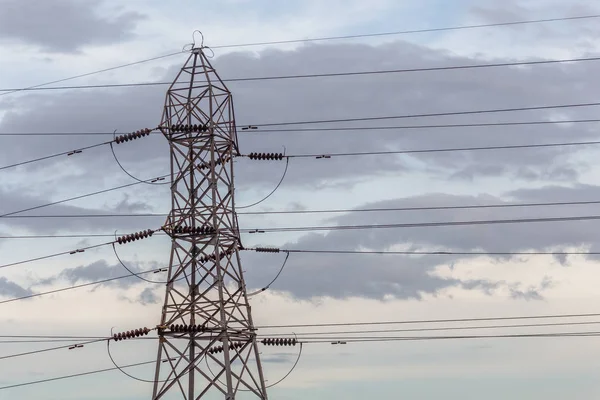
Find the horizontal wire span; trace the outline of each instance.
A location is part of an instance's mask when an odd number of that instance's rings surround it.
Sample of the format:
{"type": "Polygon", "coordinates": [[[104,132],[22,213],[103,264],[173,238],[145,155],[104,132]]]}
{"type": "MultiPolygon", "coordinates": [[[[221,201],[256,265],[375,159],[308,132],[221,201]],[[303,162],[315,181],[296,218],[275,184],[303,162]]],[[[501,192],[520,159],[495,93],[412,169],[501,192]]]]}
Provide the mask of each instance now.
{"type": "Polygon", "coordinates": [[[255,328],[265,329],[270,328],[294,328],[317,327],[357,326],[382,325],[424,324],[452,323],[501,321],[518,320],[552,319],[573,318],[581,318],[600,317],[600,313],[572,313],[570,314],[548,314],[544,315],[516,316],[490,317],[459,318],[451,319],[435,319],[413,320],[379,321],[373,321],[329,323],[284,324],[278,325],[259,325],[255,328]]]}
{"type": "MultiPolygon", "coordinates": [[[[447,124],[417,125],[387,126],[338,127],[326,128],[316,128],[274,129],[262,130],[258,129],[248,130],[242,128],[237,131],[243,133],[274,133],[297,132],[316,132],[339,131],[351,131],[358,130],[362,131],[371,130],[400,130],[423,129],[438,129],[459,128],[482,127],[515,126],[542,125],[577,124],[590,123],[599,123],[600,119],[573,119],[569,120],[564,120],[550,121],[546,120],[511,122],[483,123],[447,124]]],[[[44,133],[40,132],[3,132],[0,136],[66,136],[89,135],[113,135],[115,132],[48,132],[44,133]]],[[[156,131],[149,134],[162,134],[156,131]]]]}
{"type": "MultiPolygon", "coordinates": [[[[254,159],[258,154],[280,156],[275,159],[308,158],[324,158],[354,156],[381,155],[392,155],[445,152],[489,151],[494,150],[526,149],[533,148],[567,147],[596,145],[600,144],[600,141],[583,141],[581,142],[536,143],[528,144],[506,145],[468,147],[446,148],[420,149],[415,149],[384,151],[353,152],[337,153],[292,154],[288,155],[284,155],[277,153],[252,153],[244,156],[254,159]]],[[[15,163],[0,167],[0,170],[3,170],[36,162],[42,161],[66,155],[71,155],[84,150],[111,144],[113,142],[105,142],[89,146],[73,151],[67,151],[51,155],[25,161],[15,163]]]]}
{"type": "MultiPolygon", "coordinates": [[[[302,79],[376,75],[381,75],[403,73],[432,72],[439,71],[461,70],[521,66],[545,65],[599,61],[600,57],[581,57],[577,58],[546,60],[511,62],[479,64],[459,65],[442,66],[436,67],[406,68],[380,70],[356,71],[350,71],[327,73],[295,74],[285,75],[229,78],[221,79],[224,82],[272,81],[277,80],[302,79]]],[[[12,92],[54,90],[91,89],[104,88],[140,87],[155,86],[164,86],[171,85],[173,82],[140,82],[136,83],[106,84],[40,87],[0,89],[0,92],[12,92]]],[[[204,82],[197,82],[198,85],[204,82]]]]}
{"type": "MultiPolygon", "coordinates": [[[[376,229],[411,228],[429,227],[458,226],[501,224],[536,223],[553,222],[587,221],[600,219],[600,215],[593,215],[589,216],[552,217],[542,218],[503,219],[487,220],[457,221],[423,222],[415,223],[379,224],[357,225],[317,226],[282,227],[266,228],[243,228],[239,229],[240,232],[253,234],[254,233],[293,232],[318,231],[329,231],[352,230],[376,229]]],[[[74,238],[97,237],[111,237],[115,234],[71,234],[69,235],[42,235],[0,236],[0,239],[32,239],[55,238],[74,238]]],[[[222,229],[221,232],[227,232],[231,229],[222,229]]],[[[160,232],[155,235],[168,235],[160,232]]]]}
{"type": "MultiPolygon", "coordinates": [[[[600,336],[600,332],[561,332],[563,333],[545,334],[528,334],[512,335],[458,336],[434,337],[406,337],[384,338],[366,338],[350,339],[340,343],[334,343],[339,344],[357,342],[391,342],[405,340],[409,341],[418,340],[452,340],[478,339],[523,338],[560,338],[593,337],[600,336]]],[[[116,370],[120,368],[130,368],[143,365],[155,364],[157,360],[128,364],[128,365],[95,370],[51,378],[8,385],[0,387],[1,390],[25,386],[78,377],[101,373],[116,370]]],[[[310,340],[311,339],[299,342],[305,344],[331,343],[331,340],[316,339],[310,340]]],[[[164,362],[168,360],[160,360],[164,362]]]]}
{"type": "MultiPolygon", "coordinates": [[[[527,25],[532,24],[547,23],[593,19],[599,18],[600,15],[587,15],[529,20],[512,21],[484,24],[462,25],[457,26],[394,31],[348,35],[285,40],[221,45],[211,46],[212,49],[243,47],[273,45],[310,42],[332,41],[334,40],[389,36],[432,32],[451,31],[469,29],[468,30],[494,27],[527,25]]],[[[0,89],[0,96],[22,91],[25,90],[32,91],[50,85],[115,70],[148,62],[171,57],[183,53],[183,51],[178,51],[172,53],[160,55],[146,59],[136,61],[90,72],[76,75],[35,85],[20,89],[0,89]]]]}
{"type": "MultiPolygon", "coordinates": [[[[266,215],[289,214],[349,213],[360,212],[379,212],[402,211],[454,210],[461,209],[513,208],[524,207],[534,207],[584,205],[589,205],[600,204],[600,200],[592,200],[588,201],[553,202],[523,203],[489,204],[477,205],[436,206],[406,207],[368,208],[349,209],[296,210],[256,211],[235,212],[239,215],[266,215]]],[[[168,213],[133,213],[129,214],[67,214],[45,215],[15,215],[4,217],[10,219],[35,218],[109,218],[132,217],[165,217],[169,215],[168,213]]]]}

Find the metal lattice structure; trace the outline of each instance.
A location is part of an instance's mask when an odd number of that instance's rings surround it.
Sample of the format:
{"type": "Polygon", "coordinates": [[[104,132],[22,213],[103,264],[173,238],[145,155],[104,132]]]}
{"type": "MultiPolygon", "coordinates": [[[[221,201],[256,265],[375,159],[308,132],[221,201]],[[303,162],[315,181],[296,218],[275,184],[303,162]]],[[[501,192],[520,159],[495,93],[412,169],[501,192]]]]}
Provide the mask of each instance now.
{"type": "Polygon", "coordinates": [[[241,390],[260,399],[268,399],[239,255],[240,241],[237,217],[234,209],[233,157],[238,154],[237,138],[231,94],[210,63],[201,47],[193,50],[167,93],[160,129],[169,142],[171,155],[172,208],[163,230],[173,238],[165,299],[158,333],[160,339],[152,399],[180,398],[194,400],[210,395],[233,400],[241,390]]]}

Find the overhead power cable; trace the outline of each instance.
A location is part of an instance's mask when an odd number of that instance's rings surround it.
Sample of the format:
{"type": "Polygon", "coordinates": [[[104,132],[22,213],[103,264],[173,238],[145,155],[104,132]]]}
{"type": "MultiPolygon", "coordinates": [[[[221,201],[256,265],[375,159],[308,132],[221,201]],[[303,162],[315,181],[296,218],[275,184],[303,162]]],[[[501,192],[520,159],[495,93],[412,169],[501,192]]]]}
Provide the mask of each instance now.
{"type": "MultiPolygon", "coordinates": [[[[411,68],[359,71],[351,71],[327,73],[296,74],[269,76],[245,77],[222,79],[223,82],[231,83],[235,82],[266,81],[300,79],[325,78],[339,77],[394,74],[401,73],[433,72],[440,71],[461,70],[521,66],[527,66],[557,64],[585,62],[599,61],[600,57],[576,58],[547,60],[495,63],[443,66],[435,67],[411,68]]],[[[137,87],[162,86],[172,85],[172,82],[140,82],[136,83],[105,84],[85,85],[63,86],[45,87],[23,88],[0,89],[0,92],[37,91],[87,89],[137,87]]]]}
{"type": "Polygon", "coordinates": [[[286,232],[326,231],[354,230],[373,229],[404,228],[438,227],[445,226],[461,226],[478,225],[501,224],[535,223],[548,222],[560,222],[575,221],[596,220],[600,219],[600,215],[594,216],[558,217],[537,218],[507,219],[485,220],[461,221],[444,221],[436,222],[414,223],[382,224],[354,225],[322,226],[277,227],[269,228],[239,229],[246,233],[263,233],[286,232]]]}
{"type": "MultiPolygon", "coordinates": [[[[433,340],[485,339],[514,338],[558,338],[595,337],[600,336],[600,332],[563,332],[559,333],[535,334],[495,335],[478,335],[423,337],[402,337],[380,338],[358,338],[348,339],[341,343],[333,343],[331,344],[339,344],[365,342],[390,342],[406,340],[406,341],[433,340]]],[[[149,361],[121,366],[102,369],[45,379],[14,384],[0,387],[1,390],[25,386],[78,377],[101,373],[119,369],[128,368],[156,363],[157,360],[149,361]]],[[[332,340],[315,339],[311,340],[305,340],[298,343],[305,344],[331,343],[331,341],[332,340]]]]}
{"type": "Polygon", "coordinates": [[[340,344],[367,342],[383,342],[406,341],[420,341],[443,340],[487,339],[527,338],[554,338],[577,337],[600,337],[600,331],[593,331],[591,332],[571,332],[549,333],[519,334],[487,335],[473,335],[451,336],[407,336],[385,337],[340,337],[324,339],[319,337],[311,338],[303,338],[302,343],[307,344],[323,343],[340,344]]]}
{"type": "MultiPolygon", "coordinates": [[[[336,127],[326,128],[301,128],[281,129],[259,130],[258,127],[250,129],[246,127],[238,128],[238,132],[249,133],[274,133],[297,132],[316,132],[339,131],[352,131],[357,130],[361,131],[372,130],[400,130],[423,129],[438,129],[459,128],[482,127],[515,126],[540,125],[571,124],[594,123],[600,122],[600,119],[567,119],[563,120],[546,120],[485,123],[449,124],[417,125],[387,126],[336,127]]],[[[92,135],[113,135],[115,132],[50,132],[46,133],[38,132],[3,132],[0,136],[69,136],[92,135]]],[[[161,134],[158,132],[151,132],[151,134],[161,134]]]]}
{"type": "Polygon", "coordinates": [[[450,152],[480,151],[491,150],[525,149],[530,148],[538,148],[561,147],[578,146],[595,145],[600,144],[600,141],[587,141],[585,142],[573,142],[551,143],[534,144],[512,145],[485,146],[473,147],[440,148],[434,149],[416,149],[404,150],[382,151],[356,152],[332,153],[306,154],[295,154],[287,155],[288,158],[319,158],[321,159],[335,157],[354,156],[377,155],[393,155],[408,154],[427,153],[450,152]]]}
{"type": "Polygon", "coordinates": [[[549,314],[545,315],[515,316],[493,317],[460,318],[450,319],[407,320],[358,322],[324,323],[289,324],[269,325],[259,325],[255,328],[265,329],[270,328],[296,328],[319,327],[352,326],[385,325],[420,324],[454,323],[471,322],[494,321],[525,320],[548,319],[577,318],[581,318],[600,317],[600,313],[574,313],[570,314],[549,314]]]}
{"type": "MultiPolygon", "coordinates": [[[[265,211],[245,211],[237,212],[238,215],[255,215],[318,214],[341,213],[380,212],[415,211],[449,210],[470,209],[485,209],[506,208],[560,206],[585,205],[591,205],[600,204],[600,200],[592,200],[588,201],[550,202],[520,203],[488,204],[457,205],[439,206],[390,207],[380,208],[372,208],[322,209],[265,211]]],[[[169,213],[134,213],[124,214],[79,214],[27,215],[15,215],[4,217],[12,219],[35,218],[111,218],[134,217],[166,217],[169,213]]]]}
{"type": "Polygon", "coordinates": [[[535,111],[556,109],[577,108],[599,106],[600,102],[587,102],[585,103],[575,103],[537,106],[517,107],[488,109],[470,110],[427,113],[365,117],[344,118],[313,120],[307,120],[283,122],[277,122],[257,124],[250,124],[251,127],[285,126],[296,125],[334,123],[347,122],[359,122],[381,120],[419,118],[466,115],[472,115],[481,114],[514,112],[529,111],[535,111]]]}
{"type": "MultiPolygon", "coordinates": [[[[135,182],[94,192],[78,196],[68,198],[52,202],[15,211],[3,214],[0,214],[0,218],[4,218],[22,213],[39,209],[80,199],[89,197],[133,186],[138,185],[143,183],[141,182],[135,182]]],[[[153,179],[148,181],[158,180],[162,178],[163,179],[169,176],[168,174],[153,179]]]]}
{"type": "Polygon", "coordinates": [[[444,31],[487,28],[493,27],[510,26],[567,21],[594,19],[599,18],[600,15],[583,15],[585,16],[561,17],[557,18],[529,20],[513,21],[484,24],[463,25],[459,26],[419,29],[383,32],[351,35],[333,36],[316,38],[298,39],[260,42],[211,46],[209,47],[213,49],[258,46],[271,45],[301,43],[304,42],[313,42],[361,38],[391,36],[398,35],[439,32],[444,31]]]}
{"type": "MultiPolygon", "coordinates": [[[[378,224],[354,225],[311,226],[285,227],[261,228],[244,228],[240,229],[241,232],[254,234],[255,233],[294,232],[319,231],[361,230],[366,229],[416,228],[427,227],[458,226],[501,224],[535,223],[548,222],[558,222],[579,221],[600,220],[600,215],[592,215],[590,216],[554,217],[536,218],[525,218],[503,219],[488,220],[454,221],[424,222],[416,223],[378,224]]],[[[79,234],[61,235],[30,235],[0,236],[0,239],[32,239],[55,238],[74,238],[97,237],[109,237],[114,235],[108,234],[91,234],[77,233],[79,234]]]]}
{"type": "Polygon", "coordinates": [[[447,251],[443,250],[437,251],[380,251],[358,250],[332,250],[288,249],[281,249],[282,252],[312,254],[334,254],[341,255],[345,254],[350,255],[444,255],[495,256],[533,256],[550,255],[554,256],[567,255],[600,255],[600,252],[572,251],[549,251],[513,252],[507,251],[503,252],[499,251],[447,251]]]}
{"type": "MultiPolygon", "coordinates": [[[[275,41],[267,41],[250,43],[230,44],[211,46],[212,49],[274,45],[308,42],[317,42],[361,38],[390,36],[447,31],[487,28],[493,27],[526,25],[533,24],[594,19],[599,18],[600,15],[583,15],[581,16],[561,17],[555,18],[513,21],[484,24],[465,25],[459,26],[393,31],[348,35],[285,40],[275,41]]],[[[54,84],[107,72],[123,68],[178,55],[184,53],[181,51],[177,52],[161,55],[146,59],[102,69],[69,77],[51,81],[21,89],[2,89],[0,96],[9,94],[24,90],[31,90],[54,84]]]]}
{"type": "Polygon", "coordinates": [[[166,54],[146,59],[111,67],[98,70],[73,76],[56,80],[51,81],[40,84],[35,85],[20,89],[5,89],[1,90],[0,96],[2,96],[22,91],[29,91],[39,89],[41,89],[46,86],[67,81],[90,76],[123,68],[170,57],[181,54],[183,52],[179,51],[174,53],[166,54]]]}
{"type": "MultiPolygon", "coordinates": [[[[294,158],[309,158],[326,159],[334,157],[385,155],[417,154],[424,153],[457,152],[482,151],[520,149],[539,148],[568,147],[598,145],[600,141],[584,141],[582,142],[537,143],[529,144],[467,147],[444,148],[422,149],[392,150],[386,151],[351,152],[335,153],[292,154],[282,156],[287,160],[294,158]]],[[[85,147],[78,150],[67,151],[26,161],[19,162],[4,166],[0,166],[0,170],[3,170],[49,159],[65,155],[72,155],[76,152],[80,152],[84,150],[111,144],[112,149],[112,142],[106,142],[85,147]]],[[[112,150],[113,154],[117,163],[125,173],[140,183],[148,183],[133,176],[128,172],[124,168],[112,150]]],[[[287,171],[288,164],[286,162],[286,167],[282,178],[279,183],[271,194],[275,192],[282,182],[287,171]]],[[[247,206],[236,208],[248,208],[257,204],[269,197],[269,196],[260,201],[247,206]]],[[[154,183],[159,185],[166,183],[154,183]]]]}
{"type": "MultiPolygon", "coordinates": [[[[567,322],[547,323],[517,324],[507,325],[507,324],[476,326],[472,325],[468,326],[451,326],[437,327],[417,328],[395,329],[373,330],[367,330],[327,331],[293,332],[293,334],[300,338],[307,336],[319,336],[344,335],[384,334],[389,333],[412,332],[454,331],[459,330],[499,329],[532,328],[541,328],[565,326],[598,325],[600,321],[583,321],[581,322],[567,322]]],[[[290,336],[290,333],[267,333],[261,332],[263,336],[279,337],[282,336],[290,336]]]]}

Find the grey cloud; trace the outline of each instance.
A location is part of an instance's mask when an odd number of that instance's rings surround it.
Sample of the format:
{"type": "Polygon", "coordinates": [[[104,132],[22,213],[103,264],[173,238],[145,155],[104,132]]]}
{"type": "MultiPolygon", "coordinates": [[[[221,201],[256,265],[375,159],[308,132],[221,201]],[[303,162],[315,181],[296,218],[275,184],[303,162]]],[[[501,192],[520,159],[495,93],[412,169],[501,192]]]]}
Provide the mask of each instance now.
{"type": "Polygon", "coordinates": [[[110,10],[111,17],[101,16],[99,10],[103,2],[94,0],[85,2],[70,0],[1,0],[0,5],[0,39],[6,39],[39,46],[47,51],[69,53],[75,52],[88,45],[102,45],[116,43],[132,38],[135,25],[144,18],[143,14],[136,12],[122,12],[122,10],[110,10]]]}
{"type": "Polygon", "coordinates": [[[154,292],[152,288],[145,288],[140,294],[138,297],[138,301],[142,304],[145,305],[152,304],[156,304],[160,302],[161,298],[154,292]]]}
{"type": "MultiPolygon", "coordinates": [[[[40,285],[49,285],[63,280],[73,285],[85,282],[99,281],[124,276],[130,274],[121,264],[110,265],[104,260],[100,260],[93,263],[72,268],[65,269],[58,274],[49,278],[42,279],[36,283],[40,285]]],[[[101,286],[128,287],[136,283],[143,282],[138,278],[133,276],[129,278],[117,279],[100,284],[101,286]]],[[[133,273],[139,273],[143,270],[138,263],[127,262],[126,265],[133,273]]]]}
{"type": "Polygon", "coordinates": [[[292,362],[296,359],[298,355],[297,354],[289,353],[276,353],[274,354],[270,354],[261,356],[261,361],[267,363],[284,364],[292,362]]]}
{"type": "MultiPolygon", "coordinates": [[[[578,63],[567,66],[550,65],[527,68],[505,68],[299,80],[236,82],[228,84],[233,92],[238,126],[274,122],[403,114],[579,102],[595,97],[600,88],[591,63],[578,63]]],[[[591,125],[567,126],[563,125],[514,127],[372,131],[367,129],[374,126],[543,120],[559,116],[566,118],[594,117],[593,109],[579,109],[553,111],[395,120],[352,124],[365,130],[336,132],[272,133],[246,132],[239,134],[242,151],[281,151],[284,145],[288,154],[415,149],[538,143],[572,140],[576,133],[578,140],[595,137],[598,131],[591,125]]],[[[285,183],[287,187],[323,188],[343,181],[354,182],[378,175],[396,176],[420,169],[439,176],[469,179],[502,175],[523,180],[577,179],[572,159],[579,149],[572,147],[567,149],[547,148],[539,149],[441,153],[397,156],[379,156],[321,160],[293,159],[285,183]]],[[[2,131],[90,131],[91,125],[96,130],[110,132],[117,128],[123,131],[156,126],[161,115],[165,87],[154,87],[68,92],[51,96],[36,94],[25,95],[29,102],[14,104],[0,123],[2,131]]],[[[479,61],[403,42],[396,42],[375,47],[363,45],[309,45],[292,52],[269,50],[259,54],[231,53],[217,58],[214,62],[222,77],[259,76],[349,70],[367,70],[400,67],[475,64],[479,61]]],[[[168,147],[160,135],[116,147],[119,157],[130,172],[144,179],[168,172],[168,147]]],[[[50,152],[74,148],[73,137],[34,138],[6,138],[5,155],[9,162],[45,155],[50,152]]],[[[68,177],[75,184],[82,184],[111,175],[124,176],[104,149],[94,149],[68,161],[78,173],[68,177]]],[[[238,159],[236,165],[239,189],[266,190],[276,183],[283,169],[283,163],[260,162],[238,159]]],[[[77,146],[97,143],[101,138],[77,137],[77,146]]],[[[32,172],[53,164],[49,161],[27,167],[23,171],[32,172]]],[[[175,65],[161,79],[171,80],[179,65],[175,65]]],[[[350,124],[332,124],[338,127],[350,124]]]]}
{"type": "Polygon", "coordinates": [[[33,294],[33,292],[29,289],[24,288],[21,286],[11,281],[4,277],[0,277],[0,296],[12,298],[15,297],[21,297],[33,294]]]}

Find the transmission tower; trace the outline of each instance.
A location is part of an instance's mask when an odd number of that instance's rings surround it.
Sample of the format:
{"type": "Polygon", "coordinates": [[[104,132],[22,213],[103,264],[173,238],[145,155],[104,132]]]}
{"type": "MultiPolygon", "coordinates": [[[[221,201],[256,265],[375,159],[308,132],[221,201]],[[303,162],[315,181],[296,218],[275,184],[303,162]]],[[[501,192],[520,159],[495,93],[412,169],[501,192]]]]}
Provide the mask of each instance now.
{"type": "Polygon", "coordinates": [[[172,240],[168,281],[161,322],[158,329],[159,345],[152,399],[182,398],[188,400],[196,400],[209,395],[233,400],[239,392],[244,391],[260,399],[268,399],[257,346],[256,337],[241,267],[239,251],[241,246],[237,217],[235,212],[232,158],[239,154],[232,96],[201,48],[194,48],[167,93],[160,129],[170,143],[172,209],[163,228],[172,240]]]}

